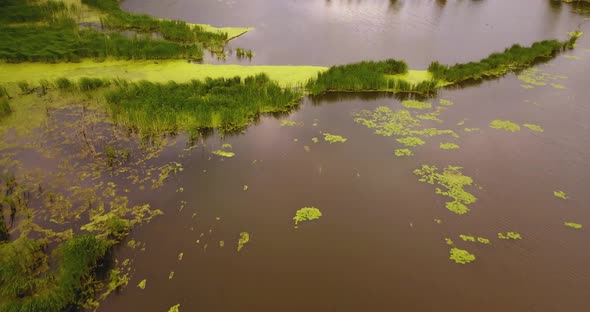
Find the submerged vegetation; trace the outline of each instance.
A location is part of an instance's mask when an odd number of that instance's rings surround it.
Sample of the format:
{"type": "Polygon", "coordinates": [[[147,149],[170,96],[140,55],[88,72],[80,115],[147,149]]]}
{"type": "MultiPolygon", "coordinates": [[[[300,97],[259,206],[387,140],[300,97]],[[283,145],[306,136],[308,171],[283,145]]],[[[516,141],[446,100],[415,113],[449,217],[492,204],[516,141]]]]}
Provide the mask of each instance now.
{"type": "Polygon", "coordinates": [[[319,219],[322,215],[321,211],[318,208],[314,207],[305,207],[298,210],[297,211],[295,217],[292,219],[295,220],[295,224],[296,226],[299,222],[308,221],[319,219]]]}
{"type": "Polygon", "coordinates": [[[453,200],[446,203],[445,205],[448,210],[460,215],[469,212],[469,208],[468,205],[476,202],[477,198],[472,194],[464,190],[464,187],[473,185],[473,181],[471,177],[465,176],[460,172],[461,167],[453,166],[449,166],[442,171],[442,173],[434,166],[422,165],[422,167],[413,172],[420,177],[419,181],[433,185],[436,184],[444,189],[438,187],[435,189],[437,194],[449,197],[453,200]]]}

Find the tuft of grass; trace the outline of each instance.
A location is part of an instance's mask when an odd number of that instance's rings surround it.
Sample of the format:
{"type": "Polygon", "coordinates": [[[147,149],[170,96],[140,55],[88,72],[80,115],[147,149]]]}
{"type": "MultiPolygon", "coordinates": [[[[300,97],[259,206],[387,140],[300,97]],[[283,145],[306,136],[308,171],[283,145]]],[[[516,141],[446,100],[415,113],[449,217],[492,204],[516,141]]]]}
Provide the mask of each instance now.
{"type": "Polygon", "coordinates": [[[13,110],[7,97],[0,97],[0,120],[12,114],[13,110]]]}
{"type": "Polygon", "coordinates": [[[455,247],[450,249],[450,259],[454,261],[458,264],[467,264],[472,262],[476,260],[476,259],[475,255],[470,253],[466,250],[463,250],[455,247]]]}
{"type": "Polygon", "coordinates": [[[298,210],[297,211],[295,217],[292,219],[295,220],[295,224],[296,226],[299,222],[308,221],[319,219],[322,215],[321,211],[318,208],[314,207],[305,207],[298,210]]]}

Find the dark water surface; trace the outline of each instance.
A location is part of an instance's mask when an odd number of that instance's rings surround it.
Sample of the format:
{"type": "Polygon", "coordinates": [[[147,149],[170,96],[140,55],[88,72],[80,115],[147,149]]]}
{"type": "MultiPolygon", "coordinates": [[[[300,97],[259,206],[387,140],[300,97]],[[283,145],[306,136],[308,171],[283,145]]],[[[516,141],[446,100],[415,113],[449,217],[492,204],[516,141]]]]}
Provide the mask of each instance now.
{"type": "MultiPolygon", "coordinates": [[[[549,74],[568,76],[556,82],[566,87],[560,90],[549,85],[526,89],[514,74],[467,88],[441,91],[440,97],[456,103],[438,117],[444,122],[431,124],[442,129],[454,129],[461,138],[428,138],[426,145],[413,149],[416,156],[398,159],[392,152],[400,146],[393,137],[383,137],[354,122],[352,112],[384,106],[400,110],[400,101],[387,95],[347,95],[305,99],[298,111],[282,119],[304,122],[302,126],[281,127],[281,120],[267,116],[238,136],[206,138],[187,154],[184,139],[161,155],[164,160],[183,162],[184,171],[161,189],[140,199],[167,213],[134,231],[129,238],[146,243],[145,252],[122,247],[114,253],[117,259],[133,258],[135,271],[129,286],[100,306],[102,311],[164,311],[178,303],[181,311],[587,311],[590,307],[590,237],[587,229],[590,225],[590,115],[588,73],[590,69],[590,39],[585,35],[571,54],[579,59],[560,57],[537,68],[549,74]],[[467,215],[457,215],[444,208],[446,198],[435,194],[433,186],[419,182],[412,171],[423,164],[463,166],[463,173],[473,178],[476,186],[466,188],[478,198],[467,215]],[[477,256],[476,262],[463,266],[449,260],[449,247],[443,239],[448,237],[477,256]],[[542,125],[544,134],[523,129],[515,133],[489,128],[493,119],[542,125]],[[292,227],[296,210],[306,206],[321,208],[322,219],[292,227]],[[491,239],[490,246],[461,241],[457,235],[469,233],[491,239]],[[223,159],[210,153],[225,143],[231,144],[236,157],[223,159]],[[349,139],[343,144],[323,142],[321,131],[341,135],[349,139]],[[497,232],[516,231],[524,237],[518,241],[498,240],[497,232]],[[236,250],[239,232],[250,232],[251,240],[239,254],[236,250]],[[441,151],[438,143],[450,141],[460,144],[459,150],[441,151]],[[582,223],[586,228],[577,231],[562,225],[567,221],[582,223]],[[564,190],[571,198],[565,202],[553,196],[554,190],[564,190]],[[134,287],[143,279],[148,279],[145,290],[134,287]],[[477,132],[465,133],[465,127],[482,129],[477,132]]],[[[476,59],[517,42],[526,43],[564,35],[584,19],[570,13],[568,5],[553,7],[546,1],[321,1],[317,0],[281,1],[162,1],[128,0],[122,5],[128,10],[220,26],[254,26],[258,29],[231,44],[257,50],[254,62],[264,64],[331,64],[363,59],[394,57],[407,60],[412,67],[424,67],[433,59],[449,62],[476,59]]]]}

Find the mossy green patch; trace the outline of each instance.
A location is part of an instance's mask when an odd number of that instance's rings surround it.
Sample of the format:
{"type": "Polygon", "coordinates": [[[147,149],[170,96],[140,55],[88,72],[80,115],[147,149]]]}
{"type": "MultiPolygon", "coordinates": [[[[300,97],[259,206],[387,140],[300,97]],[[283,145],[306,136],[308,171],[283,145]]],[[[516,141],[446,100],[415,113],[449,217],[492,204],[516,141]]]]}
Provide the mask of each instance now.
{"type": "Polygon", "coordinates": [[[417,137],[407,137],[403,138],[399,138],[395,140],[397,141],[405,146],[409,146],[411,147],[423,145],[425,144],[425,141],[417,137]]]}
{"type": "Polygon", "coordinates": [[[477,198],[472,194],[464,190],[464,188],[473,184],[472,178],[464,175],[461,172],[462,167],[453,166],[449,166],[442,171],[441,174],[436,166],[421,165],[423,166],[421,168],[414,170],[414,174],[420,176],[419,181],[434,185],[435,183],[444,189],[444,190],[438,187],[435,190],[437,195],[438,194],[449,197],[453,200],[446,203],[445,205],[448,210],[461,215],[467,213],[469,209],[468,205],[476,202],[477,198]]]}
{"type": "Polygon", "coordinates": [[[440,143],[439,147],[444,150],[456,149],[460,148],[458,147],[460,146],[454,143],[440,143]]]}
{"type": "Polygon", "coordinates": [[[570,227],[576,229],[581,229],[583,227],[582,224],[580,224],[572,222],[565,222],[564,225],[568,227],[570,227]]]}
{"type": "Polygon", "coordinates": [[[314,207],[305,207],[298,210],[293,220],[295,220],[295,224],[296,226],[299,222],[308,221],[319,219],[322,215],[321,211],[318,208],[314,207]]]}
{"type": "Polygon", "coordinates": [[[328,133],[324,133],[324,139],[326,142],[333,143],[345,143],[348,139],[341,136],[328,133]]]}
{"type": "Polygon", "coordinates": [[[476,259],[475,255],[468,252],[467,250],[463,250],[458,248],[452,248],[450,251],[450,259],[454,261],[458,264],[467,264],[472,262],[476,260],[476,259]]]}
{"type": "Polygon", "coordinates": [[[407,149],[396,149],[394,152],[395,156],[399,157],[408,156],[412,156],[413,154],[413,152],[411,150],[407,149]]]}
{"type": "Polygon", "coordinates": [[[490,127],[496,129],[501,129],[507,131],[513,132],[520,131],[520,126],[517,124],[509,121],[503,120],[494,120],[490,123],[490,127]]]}
{"type": "Polygon", "coordinates": [[[560,190],[556,191],[554,191],[554,196],[562,199],[567,200],[569,198],[567,194],[564,192],[560,190]]]}
{"type": "Polygon", "coordinates": [[[407,108],[412,109],[417,109],[421,110],[426,109],[431,109],[433,105],[427,102],[423,102],[414,100],[404,100],[403,102],[402,100],[402,105],[407,108]]]}
{"type": "Polygon", "coordinates": [[[541,126],[534,124],[524,124],[523,126],[533,131],[538,132],[544,132],[544,130],[541,126]]]}

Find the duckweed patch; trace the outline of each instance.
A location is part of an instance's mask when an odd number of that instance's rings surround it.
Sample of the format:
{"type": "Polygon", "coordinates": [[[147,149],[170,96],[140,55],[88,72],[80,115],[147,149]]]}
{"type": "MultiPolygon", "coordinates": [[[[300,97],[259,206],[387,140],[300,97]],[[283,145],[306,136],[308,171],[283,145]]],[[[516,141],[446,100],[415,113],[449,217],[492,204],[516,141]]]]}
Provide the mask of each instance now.
{"type": "Polygon", "coordinates": [[[509,121],[503,120],[494,120],[490,123],[490,127],[495,129],[499,129],[507,131],[514,132],[520,131],[520,126],[517,124],[509,121]]]}
{"type": "Polygon", "coordinates": [[[476,238],[474,236],[470,235],[459,234],[461,235],[459,235],[460,237],[463,241],[474,242],[476,241],[476,238]]]}
{"type": "Polygon", "coordinates": [[[417,137],[404,137],[406,138],[402,138],[396,139],[396,141],[406,146],[408,146],[412,147],[417,146],[424,145],[426,142],[421,139],[417,137]]]}
{"type": "Polygon", "coordinates": [[[312,140],[313,143],[318,143],[319,141],[320,140],[316,137],[313,137],[312,140]]]}
{"type": "Polygon", "coordinates": [[[180,304],[177,304],[173,306],[167,311],[170,312],[180,312],[180,304]]]}
{"type": "Polygon", "coordinates": [[[544,131],[544,130],[541,126],[534,124],[524,124],[523,126],[533,131],[543,133],[544,131]]]}
{"type": "Polygon", "coordinates": [[[240,252],[245,245],[250,241],[250,236],[248,232],[241,232],[238,241],[237,251],[240,252]]]}
{"type": "Polygon", "coordinates": [[[293,127],[291,126],[296,126],[297,124],[296,122],[287,120],[283,120],[282,119],[281,124],[282,127],[286,126],[293,127]]]}
{"type": "Polygon", "coordinates": [[[450,259],[454,261],[458,264],[467,264],[472,262],[476,260],[476,259],[475,255],[470,253],[466,250],[464,250],[457,248],[451,248],[450,253],[450,259]]]}
{"type": "Polygon", "coordinates": [[[576,229],[581,229],[583,227],[582,224],[580,224],[572,222],[565,222],[564,225],[568,227],[570,227],[576,229]]]}
{"type": "Polygon", "coordinates": [[[143,290],[145,289],[147,284],[147,280],[145,279],[144,279],[136,286],[139,288],[143,290]]]}
{"type": "Polygon", "coordinates": [[[446,203],[445,207],[449,210],[457,214],[461,215],[470,211],[468,205],[476,202],[477,198],[472,194],[464,190],[464,188],[473,184],[472,178],[464,175],[461,172],[462,167],[454,166],[449,166],[441,171],[435,166],[422,165],[421,168],[414,170],[414,174],[419,175],[419,181],[433,185],[436,183],[439,187],[434,188],[436,193],[450,198],[453,200],[446,203]]]}
{"type": "Polygon", "coordinates": [[[310,221],[314,220],[319,219],[322,215],[321,211],[318,208],[314,207],[305,207],[298,210],[297,211],[295,217],[292,219],[295,221],[295,225],[296,225],[300,222],[306,221],[310,221]]]}
{"type": "Polygon", "coordinates": [[[522,235],[516,232],[507,232],[505,233],[498,233],[498,237],[499,239],[510,240],[518,240],[522,239],[522,235]]]}
{"type": "Polygon", "coordinates": [[[394,152],[395,156],[400,157],[406,156],[410,156],[414,155],[413,152],[409,149],[396,149],[394,152]]]}
{"type": "Polygon", "coordinates": [[[324,139],[326,142],[333,143],[345,143],[348,139],[341,136],[328,133],[324,133],[324,139]]]}
{"type": "Polygon", "coordinates": [[[549,84],[556,86],[559,88],[559,84],[555,83],[555,81],[567,79],[567,77],[562,75],[555,75],[542,71],[537,68],[530,68],[523,71],[516,77],[521,81],[525,83],[523,87],[527,89],[531,89],[537,86],[545,86],[549,84]]]}
{"type": "Polygon", "coordinates": [[[450,106],[454,104],[452,101],[444,99],[439,99],[439,102],[441,105],[450,106]]]}
{"type": "Polygon", "coordinates": [[[554,191],[554,193],[553,193],[555,197],[560,198],[566,200],[569,198],[568,196],[564,191],[558,190],[559,191],[554,191]]]}
{"type": "Polygon", "coordinates": [[[414,100],[405,100],[401,102],[403,106],[409,109],[420,109],[418,110],[430,109],[432,108],[432,104],[425,102],[418,101],[414,100]]]}
{"type": "Polygon", "coordinates": [[[458,149],[459,147],[460,146],[454,143],[440,143],[439,148],[445,150],[458,149]]]}

